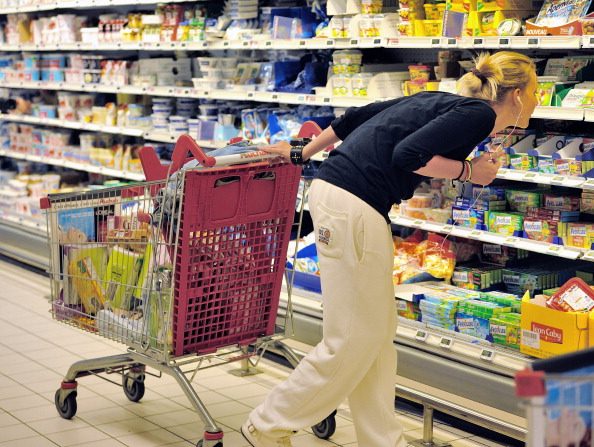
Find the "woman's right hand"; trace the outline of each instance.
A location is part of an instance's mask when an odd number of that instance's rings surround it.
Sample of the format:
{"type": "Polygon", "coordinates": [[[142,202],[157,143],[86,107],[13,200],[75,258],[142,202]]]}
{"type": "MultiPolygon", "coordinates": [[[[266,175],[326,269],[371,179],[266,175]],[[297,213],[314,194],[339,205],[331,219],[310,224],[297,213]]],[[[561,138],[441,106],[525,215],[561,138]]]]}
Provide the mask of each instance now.
{"type": "Polygon", "coordinates": [[[291,144],[287,141],[280,141],[280,142],[270,145],[263,146],[259,146],[257,149],[271,154],[276,154],[282,157],[287,160],[290,160],[291,144]]]}
{"type": "Polygon", "coordinates": [[[493,154],[487,153],[473,159],[472,160],[472,175],[470,181],[475,184],[485,186],[493,182],[501,165],[500,158],[493,154]]]}

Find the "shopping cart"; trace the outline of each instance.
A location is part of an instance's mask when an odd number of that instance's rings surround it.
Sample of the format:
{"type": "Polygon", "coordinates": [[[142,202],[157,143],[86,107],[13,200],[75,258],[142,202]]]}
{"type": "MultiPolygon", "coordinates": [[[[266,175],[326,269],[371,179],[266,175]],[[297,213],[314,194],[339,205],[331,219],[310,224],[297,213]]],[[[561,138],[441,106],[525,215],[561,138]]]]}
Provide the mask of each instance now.
{"type": "Polygon", "coordinates": [[[592,433],[594,421],[594,349],[590,349],[548,359],[535,361],[530,368],[516,374],[516,394],[523,399],[526,407],[527,430],[526,447],[589,447],[593,446],[592,433]]]}
{"type": "Polygon", "coordinates": [[[52,301],[51,310],[55,319],[127,345],[127,353],[73,363],[55,394],[55,404],[60,415],[68,420],[77,413],[77,378],[106,372],[121,374],[124,393],[130,401],[138,402],[144,395],[145,366],[173,376],[197,411],[205,425],[204,435],[197,445],[205,447],[223,447],[223,434],[190,384],[199,369],[244,359],[252,354],[244,348],[274,335],[276,316],[301,169],[292,165],[275,161],[267,153],[245,154],[219,161],[205,155],[190,137],[182,136],[176,144],[170,166],[161,166],[151,148],[143,148],[141,158],[149,181],[130,185],[81,193],[50,195],[41,204],[47,211],[52,301]],[[178,170],[187,160],[188,150],[205,168],[178,170]]]}

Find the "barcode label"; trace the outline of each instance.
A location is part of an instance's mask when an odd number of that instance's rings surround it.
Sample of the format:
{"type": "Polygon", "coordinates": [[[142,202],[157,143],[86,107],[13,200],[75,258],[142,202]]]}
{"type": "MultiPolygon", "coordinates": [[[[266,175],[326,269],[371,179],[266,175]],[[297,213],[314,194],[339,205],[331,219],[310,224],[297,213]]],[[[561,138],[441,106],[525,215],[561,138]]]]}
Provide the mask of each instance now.
{"type": "Polygon", "coordinates": [[[528,330],[522,329],[521,334],[521,344],[536,349],[540,349],[540,338],[539,333],[528,330]]]}

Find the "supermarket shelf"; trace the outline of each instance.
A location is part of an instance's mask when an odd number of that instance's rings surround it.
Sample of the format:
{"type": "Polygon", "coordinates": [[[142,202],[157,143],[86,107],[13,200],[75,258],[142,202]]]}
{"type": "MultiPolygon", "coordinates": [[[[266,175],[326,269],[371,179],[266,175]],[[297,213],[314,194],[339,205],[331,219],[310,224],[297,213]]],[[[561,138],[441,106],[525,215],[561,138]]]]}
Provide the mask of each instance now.
{"type": "MultiPolygon", "coordinates": [[[[334,97],[309,94],[226,90],[222,89],[200,90],[188,87],[150,86],[149,87],[125,86],[113,86],[101,84],[70,84],[63,82],[24,81],[20,82],[0,82],[0,87],[7,88],[45,90],[78,91],[84,92],[121,93],[136,95],[143,95],[224,100],[267,102],[298,105],[303,104],[340,107],[361,106],[374,101],[367,98],[334,97]]],[[[391,98],[382,98],[383,101],[391,98]]]]}
{"type": "Polygon", "coordinates": [[[4,156],[12,158],[47,164],[51,165],[64,167],[86,172],[95,173],[111,177],[119,178],[137,181],[143,181],[145,178],[143,174],[130,172],[82,163],[77,163],[62,159],[26,154],[0,149],[0,156],[4,156]]]}
{"type": "Polygon", "coordinates": [[[560,120],[583,121],[584,119],[585,113],[583,108],[575,108],[543,106],[537,106],[531,118],[555,119],[560,120]]]}
{"type": "Polygon", "coordinates": [[[304,50],[382,48],[453,48],[470,49],[493,48],[528,49],[578,49],[582,47],[589,48],[594,47],[594,38],[587,36],[545,36],[541,37],[521,36],[499,37],[469,37],[459,38],[437,37],[418,37],[401,36],[389,38],[361,38],[345,39],[323,38],[299,39],[277,39],[265,38],[250,40],[228,40],[185,42],[102,42],[98,44],[92,44],[84,42],[47,44],[20,44],[16,45],[0,44],[0,51],[155,51],[197,51],[234,50],[304,50]]]}
{"type": "Polygon", "coordinates": [[[497,175],[497,178],[501,179],[551,185],[588,189],[594,189],[594,179],[587,179],[583,177],[573,176],[568,176],[553,174],[516,170],[512,169],[500,168],[497,175]]]}
{"type": "Polygon", "coordinates": [[[144,131],[141,129],[120,127],[118,126],[107,126],[88,123],[84,123],[77,121],[65,120],[49,118],[41,118],[32,116],[20,115],[0,114],[0,121],[18,122],[39,125],[45,125],[80,130],[106,133],[140,137],[144,135],[144,131]]]}
{"type": "MultiPolygon", "coordinates": [[[[75,0],[77,1],[55,2],[48,2],[31,5],[0,9],[0,14],[11,14],[41,11],[48,11],[60,9],[85,9],[100,8],[112,6],[127,6],[150,5],[156,5],[158,2],[154,0],[139,0],[135,1],[125,0],[75,0]]],[[[188,0],[168,0],[168,3],[178,3],[188,0]]]]}
{"type": "MultiPolygon", "coordinates": [[[[158,133],[141,129],[100,125],[75,121],[45,118],[40,118],[31,116],[21,115],[0,114],[0,121],[18,122],[39,125],[43,125],[94,132],[107,133],[137,137],[141,137],[148,141],[152,141],[168,143],[175,143],[180,135],[164,133],[158,133]]],[[[199,140],[198,143],[203,148],[215,149],[227,146],[226,142],[203,140],[199,140]]]]}
{"type": "Polygon", "coordinates": [[[580,258],[587,253],[584,249],[569,247],[511,236],[507,236],[489,232],[452,225],[431,222],[419,219],[414,219],[402,216],[393,216],[392,223],[398,225],[413,228],[418,228],[427,231],[476,240],[488,243],[512,247],[525,250],[574,260],[580,258]]]}

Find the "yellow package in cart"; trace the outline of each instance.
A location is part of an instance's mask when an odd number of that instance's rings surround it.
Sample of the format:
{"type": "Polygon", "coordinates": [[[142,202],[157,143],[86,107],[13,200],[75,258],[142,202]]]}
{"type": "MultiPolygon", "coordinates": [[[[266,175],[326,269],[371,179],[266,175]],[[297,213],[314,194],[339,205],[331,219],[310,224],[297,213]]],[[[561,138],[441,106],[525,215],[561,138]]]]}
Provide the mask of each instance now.
{"type": "Polygon", "coordinates": [[[543,304],[546,300],[544,296],[538,295],[532,300],[527,292],[522,299],[521,312],[521,329],[520,352],[539,358],[546,358],[586,348],[591,345],[594,334],[590,334],[594,329],[590,331],[590,314],[583,312],[564,312],[548,308],[534,302],[540,300],[543,304]]]}

